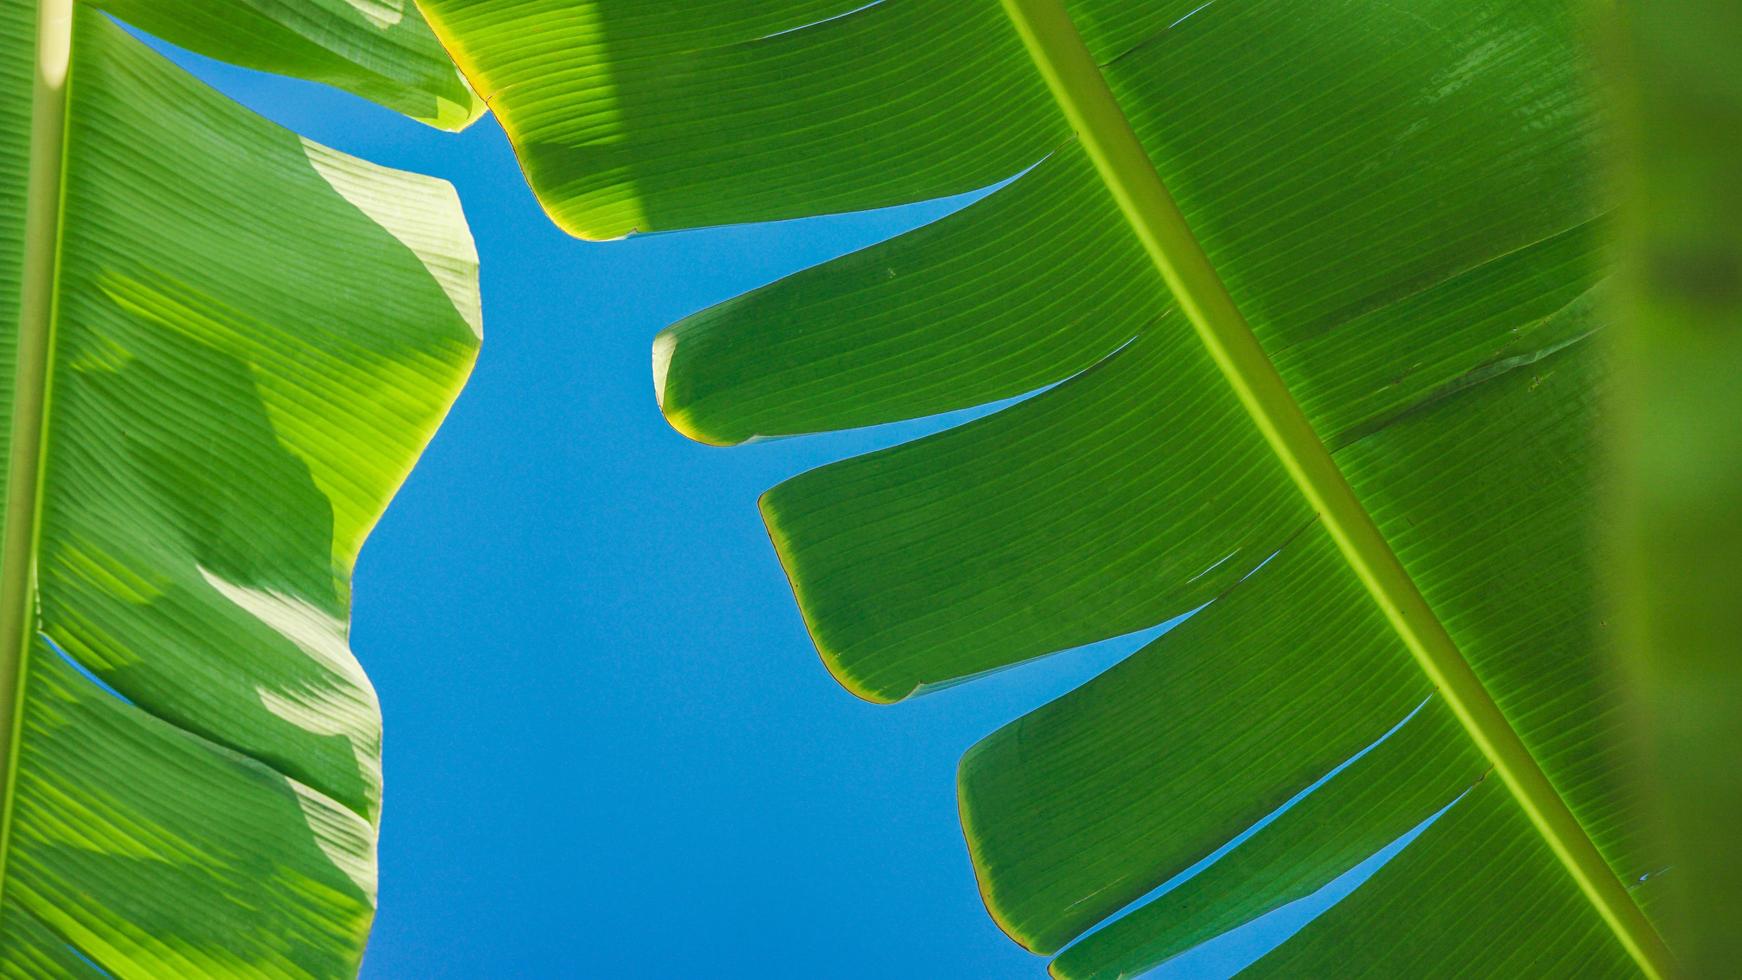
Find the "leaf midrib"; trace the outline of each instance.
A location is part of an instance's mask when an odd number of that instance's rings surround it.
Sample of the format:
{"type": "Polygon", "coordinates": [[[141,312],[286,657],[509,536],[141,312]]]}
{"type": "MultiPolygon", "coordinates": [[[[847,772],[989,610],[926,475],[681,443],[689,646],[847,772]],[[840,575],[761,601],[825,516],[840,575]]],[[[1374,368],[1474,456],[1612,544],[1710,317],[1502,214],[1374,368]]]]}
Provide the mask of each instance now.
{"type": "Polygon", "coordinates": [[[29,155],[25,208],[26,218],[9,449],[4,508],[4,538],[0,545],[0,896],[3,892],[10,847],[27,662],[34,630],[35,556],[40,518],[42,459],[60,258],[60,227],[64,209],[68,92],[70,87],[74,0],[38,0],[29,155]]]}
{"type": "Polygon", "coordinates": [[[1002,0],[1005,10],[1112,197],[1245,410],[1325,526],[1343,556],[1475,744],[1490,761],[1546,843],[1641,970],[1654,980],[1671,974],[1671,956],[1662,941],[1470,667],[1334,461],[1248,325],[1165,186],[1060,0],[1002,0]]]}

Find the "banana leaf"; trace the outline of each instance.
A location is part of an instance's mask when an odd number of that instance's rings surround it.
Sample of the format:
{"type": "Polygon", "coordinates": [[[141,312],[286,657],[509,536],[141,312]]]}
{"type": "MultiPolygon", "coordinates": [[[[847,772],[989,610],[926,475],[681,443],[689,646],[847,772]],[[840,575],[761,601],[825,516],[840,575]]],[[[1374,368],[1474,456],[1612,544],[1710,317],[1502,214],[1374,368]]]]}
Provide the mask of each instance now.
{"type": "Polygon", "coordinates": [[[380,708],[347,641],[353,567],[360,545],[457,394],[480,343],[475,253],[452,188],[434,179],[384,170],[317,145],[255,117],[170,65],[94,8],[43,0],[0,5],[0,399],[7,493],[0,570],[0,753],[0,975],[22,977],[334,977],[356,972],[375,905],[375,845],[381,805],[380,708]]]}
{"type": "Polygon", "coordinates": [[[1613,201],[1601,177],[1610,119],[1594,91],[1584,15],[1563,0],[1327,0],[1304,7],[1275,0],[835,0],[423,0],[431,26],[501,119],[546,210],[565,230],[591,238],[888,206],[1003,183],[972,206],[923,228],[736,298],[673,325],[653,342],[654,385],[666,417],[685,436],[716,444],[869,425],[1030,396],[981,420],[801,475],[768,491],[760,507],[824,665],[855,695],[886,703],[1203,610],[1092,682],[992,734],[963,757],[957,789],[968,846],[989,913],[1066,977],[1132,976],[1276,910],[1323,895],[1359,868],[1369,877],[1258,962],[1252,972],[1282,976],[1660,976],[1672,971],[1659,900],[1666,861],[1636,789],[1641,750],[1610,661],[1615,603],[1599,588],[1596,552],[1612,365],[1599,340],[1611,320],[1613,201]]]}
{"type": "Polygon", "coordinates": [[[471,90],[425,22],[412,0],[89,0],[94,6],[162,39],[207,56],[246,67],[332,85],[444,130],[462,130],[482,115],[485,105],[471,90]]]}

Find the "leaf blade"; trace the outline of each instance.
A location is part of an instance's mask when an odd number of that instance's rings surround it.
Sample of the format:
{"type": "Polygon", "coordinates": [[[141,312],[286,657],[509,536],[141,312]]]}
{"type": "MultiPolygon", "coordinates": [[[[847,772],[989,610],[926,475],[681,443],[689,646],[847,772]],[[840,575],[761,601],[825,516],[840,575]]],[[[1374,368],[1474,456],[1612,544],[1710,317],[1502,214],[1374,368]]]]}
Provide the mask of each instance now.
{"type": "MultiPolygon", "coordinates": [[[[43,495],[15,523],[34,532],[29,656],[5,815],[7,869],[0,893],[0,921],[40,924],[55,955],[114,974],[338,976],[356,970],[374,911],[374,850],[380,798],[380,709],[348,645],[350,574],[361,542],[456,396],[479,346],[475,252],[451,187],[440,181],[383,170],[304,141],[203,88],[92,9],[74,17],[74,85],[68,105],[49,393],[42,403],[43,495]]],[[[25,971],[42,950],[0,948],[0,966],[25,971]]]]}
{"type": "Polygon", "coordinates": [[[438,128],[453,131],[463,130],[483,114],[486,105],[470,88],[422,17],[414,0],[392,0],[365,6],[345,0],[316,0],[312,3],[233,2],[229,0],[95,0],[95,5],[122,20],[178,46],[244,67],[324,83],[367,99],[438,128]]]}

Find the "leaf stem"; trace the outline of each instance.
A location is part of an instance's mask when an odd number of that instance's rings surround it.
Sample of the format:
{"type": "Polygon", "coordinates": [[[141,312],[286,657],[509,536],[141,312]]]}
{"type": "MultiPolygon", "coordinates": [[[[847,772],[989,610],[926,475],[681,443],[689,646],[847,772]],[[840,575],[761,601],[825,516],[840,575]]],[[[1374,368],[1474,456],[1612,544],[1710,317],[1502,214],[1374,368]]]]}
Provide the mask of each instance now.
{"type": "Polygon", "coordinates": [[[1670,953],[1461,654],[1311,426],[1195,238],[1059,0],[1001,0],[1009,16],[1102,179],[1184,313],[1252,419],[1389,622],[1556,855],[1643,972],[1654,980],[1672,974],[1670,953]]]}
{"type": "Polygon", "coordinates": [[[13,395],[0,558],[0,788],[0,882],[4,881],[11,829],[28,657],[34,632],[35,559],[49,372],[58,299],[57,282],[64,192],[66,123],[75,0],[37,0],[37,25],[25,213],[25,231],[13,395]]]}

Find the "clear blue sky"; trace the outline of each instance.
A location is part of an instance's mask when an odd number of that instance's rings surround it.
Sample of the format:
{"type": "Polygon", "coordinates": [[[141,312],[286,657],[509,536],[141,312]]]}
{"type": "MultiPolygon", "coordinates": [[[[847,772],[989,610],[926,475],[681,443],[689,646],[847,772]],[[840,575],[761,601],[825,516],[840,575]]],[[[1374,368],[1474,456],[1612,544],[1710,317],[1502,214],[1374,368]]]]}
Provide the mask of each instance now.
{"type": "MultiPolygon", "coordinates": [[[[656,410],[649,375],[650,338],[670,321],[764,282],[934,218],[963,201],[868,214],[585,245],[549,225],[523,183],[501,131],[489,117],[461,136],[438,133],[336,92],[174,55],[181,64],[260,113],[320,142],[386,165],[442,176],[457,185],[481,252],[486,344],[469,388],[364,551],[357,578],[353,644],[379,691],[386,722],[386,789],[379,914],[364,977],[1040,977],[1045,964],[1002,937],[981,908],[957,823],[952,778],[961,752],[1004,722],[1076,685],[1139,645],[1141,637],[1114,641],[893,707],[872,707],[837,688],[816,659],[753,505],[760,491],[811,466],[940,428],[939,421],[723,450],[692,445],[667,427],[656,410]]],[[[1311,913],[1302,909],[1171,965],[1158,976],[1226,977],[1311,913]]]]}

